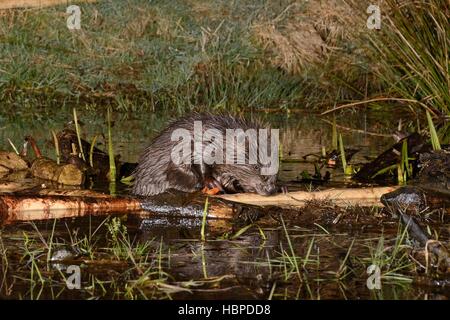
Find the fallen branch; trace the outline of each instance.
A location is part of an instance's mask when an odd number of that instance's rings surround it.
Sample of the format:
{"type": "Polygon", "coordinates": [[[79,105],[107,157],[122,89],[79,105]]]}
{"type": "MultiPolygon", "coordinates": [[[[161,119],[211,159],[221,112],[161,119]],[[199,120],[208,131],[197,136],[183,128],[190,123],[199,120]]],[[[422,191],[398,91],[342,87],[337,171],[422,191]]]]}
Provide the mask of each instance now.
{"type": "MultiPolygon", "coordinates": [[[[129,197],[112,197],[108,195],[82,190],[88,192],[89,196],[84,195],[82,196],[76,195],[81,190],[65,191],[50,191],[42,190],[43,195],[0,195],[0,221],[5,224],[18,221],[42,220],[89,216],[106,216],[114,213],[129,214],[141,216],[164,215],[175,215],[188,218],[190,217],[195,218],[202,217],[203,211],[203,203],[198,199],[186,205],[172,205],[162,201],[148,199],[142,200],[129,197]]],[[[222,201],[216,199],[209,208],[208,213],[208,218],[217,219],[231,219],[234,215],[234,207],[226,204],[222,201]]]]}
{"type": "Polygon", "coordinates": [[[128,198],[115,198],[85,197],[49,196],[16,196],[4,195],[0,197],[0,211],[3,217],[2,221],[19,221],[40,220],[71,217],[80,217],[86,215],[91,215],[108,214],[114,212],[125,212],[141,210],[140,202],[134,199],[128,198]]]}
{"type": "MultiPolygon", "coordinates": [[[[392,134],[387,134],[372,132],[360,129],[351,128],[336,124],[336,128],[344,130],[363,134],[367,135],[385,137],[392,137],[392,134]]],[[[321,118],[320,120],[321,120],[327,123],[328,124],[333,125],[333,122],[326,119],[321,118]]]]}
{"type": "Polygon", "coordinates": [[[286,194],[279,194],[272,196],[264,196],[253,194],[234,194],[220,195],[214,196],[222,199],[242,204],[247,204],[259,206],[274,206],[284,208],[299,208],[304,206],[306,201],[317,200],[325,201],[328,200],[333,201],[335,204],[343,206],[351,205],[368,206],[383,206],[380,201],[381,196],[386,193],[394,191],[398,187],[377,187],[373,188],[360,188],[332,189],[315,192],[306,192],[304,191],[290,192],[286,194]]]}
{"type": "MultiPolygon", "coordinates": [[[[362,101],[355,102],[338,106],[331,109],[325,111],[320,114],[323,115],[345,108],[359,106],[363,105],[363,106],[369,103],[383,101],[394,101],[408,103],[413,103],[417,104],[427,110],[435,116],[436,116],[436,113],[423,103],[417,100],[411,99],[398,98],[390,97],[377,97],[379,98],[375,98],[362,101]]],[[[414,113],[414,109],[411,108],[411,109],[414,113]]],[[[407,103],[405,106],[409,106],[407,103]]]]}

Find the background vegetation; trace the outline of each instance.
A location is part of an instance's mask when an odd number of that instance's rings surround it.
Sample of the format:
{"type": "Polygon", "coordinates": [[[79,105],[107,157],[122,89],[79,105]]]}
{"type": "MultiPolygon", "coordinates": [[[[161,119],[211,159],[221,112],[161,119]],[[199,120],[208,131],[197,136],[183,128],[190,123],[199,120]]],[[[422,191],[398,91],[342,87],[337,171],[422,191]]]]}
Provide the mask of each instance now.
{"type": "Polygon", "coordinates": [[[422,110],[427,107],[444,127],[449,115],[449,3],[440,0],[422,1],[386,0],[381,5],[382,30],[369,30],[366,26],[367,4],[354,0],[307,1],[217,1],[195,0],[154,1],[129,0],[125,1],[101,1],[82,5],[82,30],[70,31],[66,26],[65,5],[41,9],[9,10],[0,13],[0,100],[3,110],[18,113],[43,112],[67,105],[75,105],[95,110],[104,110],[110,105],[117,111],[137,112],[162,110],[182,112],[193,108],[246,110],[253,109],[314,109],[323,111],[336,105],[360,101],[374,101],[363,105],[372,107],[405,105],[424,116],[422,110]]]}

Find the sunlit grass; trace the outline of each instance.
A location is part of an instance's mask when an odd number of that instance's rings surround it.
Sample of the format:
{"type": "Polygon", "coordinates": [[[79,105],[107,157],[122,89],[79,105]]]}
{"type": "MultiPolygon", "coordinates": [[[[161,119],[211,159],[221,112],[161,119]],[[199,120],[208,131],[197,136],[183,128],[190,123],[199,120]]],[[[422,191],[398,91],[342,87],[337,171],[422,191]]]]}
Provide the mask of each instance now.
{"type": "MultiPolygon", "coordinates": [[[[212,14],[196,19],[192,12],[193,8],[181,2],[175,5],[162,2],[115,1],[83,4],[82,30],[75,32],[68,31],[62,13],[66,8],[62,6],[51,7],[36,11],[11,11],[0,17],[0,38],[5,46],[0,54],[5,69],[0,72],[0,101],[6,103],[5,110],[13,108],[15,103],[21,104],[21,112],[38,105],[43,108],[64,104],[81,105],[89,104],[102,109],[108,104],[118,111],[134,111],[166,109],[181,111],[201,106],[213,109],[239,109],[243,106],[258,108],[282,105],[294,105],[296,99],[303,93],[302,78],[287,75],[269,64],[261,49],[252,39],[251,21],[255,18],[253,5],[262,15],[273,14],[268,7],[256,2],[249,6],[222,1],[210,9],[212,14]],[[236,12],[236,19],[225,12],[236,12]]],[[[284,10],[284,4],[274,6],[278,10],[284,10]]]]}

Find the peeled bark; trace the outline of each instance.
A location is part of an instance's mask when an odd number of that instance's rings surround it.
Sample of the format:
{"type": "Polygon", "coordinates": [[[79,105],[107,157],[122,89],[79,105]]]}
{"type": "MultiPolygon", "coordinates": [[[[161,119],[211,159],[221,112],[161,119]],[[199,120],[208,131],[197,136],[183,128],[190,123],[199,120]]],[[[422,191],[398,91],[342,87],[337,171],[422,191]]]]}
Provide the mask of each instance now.
{"type": "Polygon", "coordinates": [[[114,212],[125,212],[141,210],[140,202],[135,199],[127,198],[113,198],[85,197],[49,196],[16,196],[2,195],[0,198],[0,212],[3,217],[3,221],[18,221],[39,220],[59,218],[76,217],[87,215],[105,215],[114,212]]]}
{"type": "Polygon", "coordinates": [[[306,192],[304,191],[290,192],[286,194],[279,194],[272,196],[262,196],[260,195],[247,193],[243,194],[232,194],[220,195],[214,196],[222,199],[242,204],[246,204],[260,206],[273,206],[285,208],[296,208],[303,207],[306,201],[317,200],[324,201],[329,200],[338,205],[345,206],[349,205],[370,206],[382,206],[380,199],[383,194],[394,191],[397,187],[377,187],[375,188],[359,188],[337,189],[332,189],[315,192],[306,192]]]}
{"type": "MultiPolygon", "coordinates": [[[[105,216],[115,213],[136,215],[145,217],[152,216],[175,216],[187,218],[201,218],[204,211],[205,198],[196,194],[186,195],[171,194],[148,198],[114,197],[88,190],[41,190],[38,195],[22,195],[18,196],[6,195],[0,195],[0,215],[4,223],[17,221],[40,220],[73,217],[81,217],[90,215],[105,216]]],[[[339,205],[381,206],[380,197],[384,194],[392,191],[397,187],[382,187],[378,188],[344,189],[333,189],[316,192],[295,192],[270,196],[262,196],[254,194],[237,194],[221,195],[209,197],[208,213],[207,217],[211,219],[232,219],[238,216],[264,214],[275,207],[282,208],[300,208],[305,206],[306,201],[315,200],[330,200],[339,205]]]]}
{"type": "MultiPolygon", "coordinates": [[[[114,213],[127,214],[142,216],[175,215],[187,218],[198,218],[203,216],[203,202],[199,200],[194,201],[185,206],[171,205],[155,200],[148,199],[144,200],[128,197],[114,197],[104,194],[93,192],[89,192],[91,196],[73,196],[80,190],[66,191],[50,191],[42,190],[43,195],[27,196],[0,195],[0,219],[4,224],[19,221],[55,219],[74,217],[92,216],[106,216],[114,213]]],[[[212,199],[208,208],[208,218],[217,219],[232,219],[235,213],[234,207],[219,200],[212,199]]]]}

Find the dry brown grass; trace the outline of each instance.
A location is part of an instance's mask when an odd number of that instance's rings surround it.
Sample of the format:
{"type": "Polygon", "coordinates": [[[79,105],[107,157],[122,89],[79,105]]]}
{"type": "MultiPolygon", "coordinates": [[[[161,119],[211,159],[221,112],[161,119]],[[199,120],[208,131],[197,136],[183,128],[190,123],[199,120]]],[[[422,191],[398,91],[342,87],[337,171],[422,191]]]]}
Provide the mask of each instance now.
{"type": "Polygon", "coordinates": [[[213,2],[209,1],[187,0],[188,3],[191,8],[192,12],[195,13],[195,17],[201,17],[201,18],[205,17],[209,17],[213,16],[214,11],[214,6],[213,2]]]}
{"type": "Polygon", "coordinates": [[[332,0],[328,1],[312,0],[306,6],[299,3],[294,3],[290,5],[274,19],[268,20],[263,18],[253,25],[254,34],[257,40],[264,48],[272,53],[272,64],[285,70],[290,73],[300,73],[307,65],[320,63],[328,59],[333,52],[340,50],[340,45],[346,41],[351,41],[358,35],[361,24],[355,17],[355,11],[343,0],[332,0]]]}
{"type": "Polygon", "coordinates": [[[136,7],[136,18],[128,22],[126,27],[124,30],[123,35],[125,38],[132,39],[139,38],[143,36],[147,27],[148,27],[150,23],[155,22],[156,18],[156,12],[150,12],[142,8],[136,7]]]}
{"type": "Polygon", "coordinates": [[[355,12],[354,7],[349,4],[344,0],[339,0],[317,1],[318,0],[309,2],[308,11],[313,21],[314,28],[315,28],[325,42],[329,49],[338,48],[343,41],[350,41],[354,40],[365,26],[364,23],[364,16],[362,19],[358,19],[358,14],[355,12]]]}
{"type": "MultiPolygon", "coordinates": [[[[1,1],[0,2],[0,10],[6,9],[21,8],[39,8],[58,5],[65,4],[70,5],[72,1],[64,0],[3,0],[1,1]]],[[[97,0],[79,0],[77,2],[94,2],[97,0]]]]}
{"type": "Polygon", "coordinates": [[[273,65],[278,66],[290,73],[299,73],[306,65],[319,62],[323,51],[324,43],[319,35],[311,24],[307,23],[298,23],[294,24],[290,23],[281,31],[274,23],[268,23],[255,26],[255,34],[263,45],[266,50],[272,51],[273,55],[271,61],[273,65]]]}

